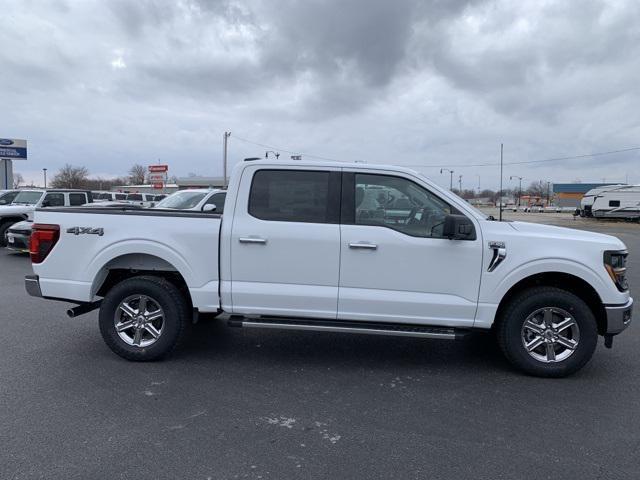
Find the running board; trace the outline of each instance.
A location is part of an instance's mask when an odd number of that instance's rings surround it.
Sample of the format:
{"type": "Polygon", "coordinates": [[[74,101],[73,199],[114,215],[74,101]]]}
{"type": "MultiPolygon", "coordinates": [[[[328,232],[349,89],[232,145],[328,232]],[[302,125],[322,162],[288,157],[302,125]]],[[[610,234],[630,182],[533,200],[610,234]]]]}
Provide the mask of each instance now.
{"type": "Polygon", "coordinates": [[[396,336],[454,340],[463,338],[468,334],[469,330],[441,327],[421,326],[417,325],[370,322],[342,321],[329,320],[325,321],[319,320],[307,320],[266,317],[252,318],[233,316],[228,319],[228,325],[232,327],[276,329],[347,333],[353,333],[396,336]]]}

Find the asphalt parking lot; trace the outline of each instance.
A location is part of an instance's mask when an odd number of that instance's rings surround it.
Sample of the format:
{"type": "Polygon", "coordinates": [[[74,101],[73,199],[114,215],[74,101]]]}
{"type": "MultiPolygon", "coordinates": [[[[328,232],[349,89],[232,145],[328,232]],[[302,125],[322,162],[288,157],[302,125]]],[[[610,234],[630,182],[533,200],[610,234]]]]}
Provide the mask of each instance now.
{"type": "MultiPolygon", "coordinates": [[[[27,297],[22,278],[31,271],[29,258],[0,250],[0,479],[112,479],[116,478],[255,479],[323,478],[538,479],[640,479],[640,329],[638,317],[625,333],[615,339],[613,351],[599,345],[591,363],[573,377],[556,380],[528,377],[510,368],[489,336],[479,334],[458,342],[368,336],[227,329],[215,321],[198,324],[188,345],[167,361],[144,364],[130,363],[112,354],[99,336],[96,312],[72,320],[65,316],[65,304],[27,297]]],[[[565,214],[508,214],[504,216],[565,225],[617,235],[630,250],[629,277],[633,296],[640,299],[640,225],[573,219],[565,214]]]]}

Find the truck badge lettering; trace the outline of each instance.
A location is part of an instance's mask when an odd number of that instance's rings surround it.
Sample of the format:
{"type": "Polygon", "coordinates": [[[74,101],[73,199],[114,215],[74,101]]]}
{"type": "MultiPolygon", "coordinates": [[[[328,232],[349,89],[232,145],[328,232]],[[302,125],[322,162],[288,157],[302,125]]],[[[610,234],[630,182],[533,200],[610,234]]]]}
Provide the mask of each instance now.
{"type": "Polygon", "coordinates": [[[102,236],[104,235],[104,228],[82,227],[71,227],[66,230],[67,233],[72,234],[77,236],[81,234],[86,234],[102,236]]]}

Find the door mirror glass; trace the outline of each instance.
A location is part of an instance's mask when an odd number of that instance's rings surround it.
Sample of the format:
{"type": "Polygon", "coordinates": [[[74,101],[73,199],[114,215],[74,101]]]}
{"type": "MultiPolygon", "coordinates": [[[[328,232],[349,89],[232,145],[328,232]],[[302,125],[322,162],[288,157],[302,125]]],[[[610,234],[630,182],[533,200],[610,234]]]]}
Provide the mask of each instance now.
{"type": "Polygon", "coordinates": [[[455,240],[476,240],[476,235],[474,225],[465,215],[447,215],[444,220],[443,233],[443,237],[455,240]]]}
{"type": "Polygon", "coordinates": [[[205,212],[214,212],[217,208],[218,207],[214,204],[207,204],[203,206],[202,211],[205,212]]]}

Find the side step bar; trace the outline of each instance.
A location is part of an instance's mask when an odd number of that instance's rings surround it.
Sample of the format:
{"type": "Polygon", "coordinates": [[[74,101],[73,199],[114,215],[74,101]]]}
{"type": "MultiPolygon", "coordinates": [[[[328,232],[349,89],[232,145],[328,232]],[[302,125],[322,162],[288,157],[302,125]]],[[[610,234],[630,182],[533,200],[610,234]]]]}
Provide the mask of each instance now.
{"type": "Polygon", "coordinates": [[[435,327],[404,324],[396,324],[373,322],[369,322],[322,320],[311,320],[265,317],[254,318],[235,316],[231,316],[228,320],[228,325],[232,327],[276,329],[311,331],[383,335],[454,340],[463,338],[468,334],[469,330],[441,327],[435,327]]]}

